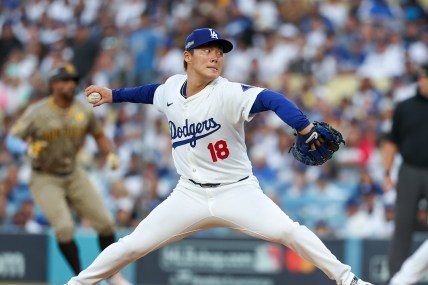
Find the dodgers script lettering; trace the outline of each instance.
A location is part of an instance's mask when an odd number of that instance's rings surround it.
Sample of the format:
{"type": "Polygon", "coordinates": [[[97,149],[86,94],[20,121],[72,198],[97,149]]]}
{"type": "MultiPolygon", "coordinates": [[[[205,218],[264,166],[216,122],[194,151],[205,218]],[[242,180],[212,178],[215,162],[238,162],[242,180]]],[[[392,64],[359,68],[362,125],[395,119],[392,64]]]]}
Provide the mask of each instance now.
{"type": "Polygon", "coordinates": [[[169,125],[171,138],[173,142],[172,144],[173,148],[189,143],[191,147],[196,147],[196,141],[213,133],[217,131],[221,128],[221,125],[216,122],[213,118],[211,118],[201,122],[189,124],[188,120],[186,118],[184,126],[180,127],[179,125],[178,127],[171,121],[169,121],[169,125]],[[184,138],[184,141],[179,139],[184,138]],[[173,141],[177,139],[177,141],[173,141]]]}

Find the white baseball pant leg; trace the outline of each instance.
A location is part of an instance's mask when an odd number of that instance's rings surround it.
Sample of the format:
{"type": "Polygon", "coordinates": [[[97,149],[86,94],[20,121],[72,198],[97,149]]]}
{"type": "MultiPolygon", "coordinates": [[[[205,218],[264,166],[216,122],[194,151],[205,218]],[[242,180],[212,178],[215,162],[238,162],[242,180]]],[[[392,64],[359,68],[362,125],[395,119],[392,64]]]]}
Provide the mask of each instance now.
{"type": "Polygon", "coordinates": [[[122,238],[102,251],[89,267],[84,270],[77,276],[68,281],[67,285],[94,285],[119,271],[128,264],[167,244],[177,241],[197,231],[216,226],[214,219],[211,217],[206,201],[206,197],[202,191],[196,193],[178,186],[165,201],[159,205],[143,220],[140,223],[132,233],[122,238]]]}
{"type": "Polygon", "coordinates": [[[399,271],[395,273],[391,280],[390,285],[409,285],[417,283],[422,278],[424,274],[428,272],[428,240],[426,240],[410,257],[406,259],[399,271]]]}
{"type": "MultiPolygon", "coordinates": [[[[251,176],[249,179],[231,185],[234,189],[231,191],[224,190],[218,196],[218,202],[214,203],[212,210],[213,215],[222,219],[227,227],[235,229],[254,237],[282,244],[288,247],[294,251],[300,256],[313,264],[320,269],[331,279],[336,280],[338,285],[349,285],[354,276],[349,265],[344,264],[339,261],[316,235],[306,227],[292,220],[267,196],[262,191],[256,178],[251,176]]],[[[214,188],[207,191],[216,191],[214,188]]]]}

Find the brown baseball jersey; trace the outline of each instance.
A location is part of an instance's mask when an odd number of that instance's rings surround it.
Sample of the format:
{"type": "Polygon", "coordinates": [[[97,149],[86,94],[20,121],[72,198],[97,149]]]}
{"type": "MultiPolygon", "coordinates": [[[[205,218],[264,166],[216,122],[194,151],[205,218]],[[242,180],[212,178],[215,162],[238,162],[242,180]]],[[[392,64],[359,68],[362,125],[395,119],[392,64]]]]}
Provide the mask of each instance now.
{"type": "Polygon", "coordinates": [[[33,169],[53,174],[67,174],[72,172],[76,166],[76,156],[87,134],[95,136],[102,132],[102,126],[91,109],[82,102],[75,100],[71,106],[67,109],[63,109],[57,106],[54,102],[54,98],[50,96],[34,104],[27,108],[22,117],[11,127],[10,134],[23,140],[38,141],[43,141],[47,143],[46,147],[42,148],[37,158],[31,160],[33,169]]]}

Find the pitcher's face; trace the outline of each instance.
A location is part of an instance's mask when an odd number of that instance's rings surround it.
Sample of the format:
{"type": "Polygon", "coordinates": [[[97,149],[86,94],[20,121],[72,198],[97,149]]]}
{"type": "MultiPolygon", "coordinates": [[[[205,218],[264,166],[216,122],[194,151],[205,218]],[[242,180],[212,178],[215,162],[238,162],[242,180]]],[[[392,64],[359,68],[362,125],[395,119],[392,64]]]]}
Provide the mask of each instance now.
{"type": "Polygon", "coordinates": [[[193,53],[185,52],[185,59],[188,64],[188,71],[192,70],[194,72],[200,76],[209,79],[210,81],[216,79],[219,75],[220,77],[223,67],[224,60],[223,51],[220,46],[213,44],[215,45],[207,45],[196,48],[193,51],[193,53]]]}

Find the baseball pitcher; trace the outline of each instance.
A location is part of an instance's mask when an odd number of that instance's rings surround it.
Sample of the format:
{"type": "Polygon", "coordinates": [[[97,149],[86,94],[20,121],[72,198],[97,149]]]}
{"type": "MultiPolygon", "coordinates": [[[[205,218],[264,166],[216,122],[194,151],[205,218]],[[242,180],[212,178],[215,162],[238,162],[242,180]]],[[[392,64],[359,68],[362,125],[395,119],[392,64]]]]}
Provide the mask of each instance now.
{"type": "Polygon", "coordinates": [[[339,133],[325,123],[311,123],[295,105],[281,94],[265,89],[229,81],[221,76],[224,54],[232,50],[232,43],[222,38],[216,30],[208,28],[194,30],[187,38],[183,55],[187,75],[174,75],[163,84],[154,84],[116,90],[90,85],[85,92],[87,96],[96,91],[103,96],[94,106],[112,102],[129,102],[151,104],[167,116],[172,143],[172,154],[176,168],[181,177],[176,187],[168,198],[151,212],[137,227],[135,231],[103,251],[90,266],[68,282],[68,285],[87,285],[94,284],[116,272],[127,264],[161,247],[184,238],[196,232],[214,227],[225,227],[234,229],[251,236],[285,245],[319,268],[339,285],[369,285],[351,272],[350,266],[343,264],[331,253],[317,236],[307,228],[292,220],[271,200],[263,193],[256,178],[253,174],[245,143],[244,122],[250,120],[258,112],[272,110],[285,122],[298,131],[297,139],[292,151],[296,158],[309,165],[318,165],[329,159],[343,141],[339,133]]]}

